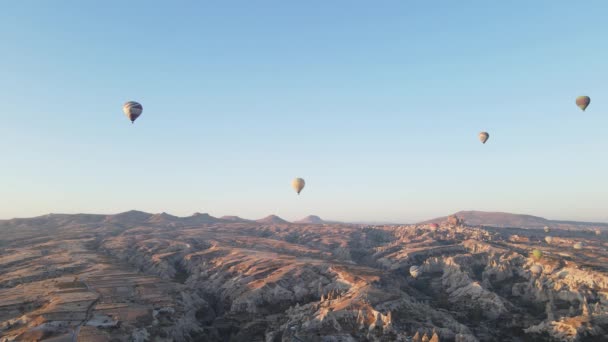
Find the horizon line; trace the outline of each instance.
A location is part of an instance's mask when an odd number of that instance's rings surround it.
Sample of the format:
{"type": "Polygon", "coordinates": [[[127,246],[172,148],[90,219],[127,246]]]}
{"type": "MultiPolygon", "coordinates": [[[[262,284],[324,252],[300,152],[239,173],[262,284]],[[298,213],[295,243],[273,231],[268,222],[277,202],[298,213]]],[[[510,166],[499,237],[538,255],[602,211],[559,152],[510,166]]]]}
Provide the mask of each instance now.
{"type": "Polygon", "coordinates": [[[207,215],[213,218],[220,219],[223,217],[235,217],[240,219],[254,222],[260,220],[273,216],[288,222],[289,223],[296,223],[311,216],[315,216],[328,223],[361,224],[375,224],[400,225],[419,224],[443,218],[461,213],[473,212],[491,214],[504,214],[520,216],[528,216],[554,222],[575,223],[602,224],[608,224],[608,221],[583,220],[561,219],[549,219],[544,217],[531,214],[514,213],[502,211],[465,210],[460,210],[453,213],[414,222],[401,222],[390,220],[375,219],[359,220],[342,220],[324,219],[317,215],[313,214],[309,214],[299,219],[289,221],[275,214],[269,214],[257,219],[251,219],[242,217],[238,215],[230,215],[214,216],[207,212],[201,212],[197,211],[188,216],[180,216],[169,213],[165,211],[154,213],[136,209],[130,209],[130,210],[112,213],[89,213],[85,212],[69,213],[54,213],[52,212],[44,214],[26,217],[0,218],[0,221],[8,221],[12,220],[37,218],[54,215],[64,215],[68,216],[83,215],[110,216],[114,216],[131,212],[137,212],[152,215],[160,215],[164,214],[178,218],[187,218],[199,215],[207,215]]]}

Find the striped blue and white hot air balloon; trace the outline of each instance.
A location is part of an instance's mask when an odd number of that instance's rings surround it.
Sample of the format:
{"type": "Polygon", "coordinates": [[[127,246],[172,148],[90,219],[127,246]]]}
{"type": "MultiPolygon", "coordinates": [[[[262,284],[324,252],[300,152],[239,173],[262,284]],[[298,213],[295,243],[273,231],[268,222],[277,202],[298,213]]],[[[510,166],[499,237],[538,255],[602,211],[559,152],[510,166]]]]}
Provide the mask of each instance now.
{"type": "Polygon", "coordinates": [[[128,101],[130,102],[126,102],[123,106],[123,111],[132,123],[141,115],[143,110],[143,106],[139,103],[134,101],[128,101]]]}

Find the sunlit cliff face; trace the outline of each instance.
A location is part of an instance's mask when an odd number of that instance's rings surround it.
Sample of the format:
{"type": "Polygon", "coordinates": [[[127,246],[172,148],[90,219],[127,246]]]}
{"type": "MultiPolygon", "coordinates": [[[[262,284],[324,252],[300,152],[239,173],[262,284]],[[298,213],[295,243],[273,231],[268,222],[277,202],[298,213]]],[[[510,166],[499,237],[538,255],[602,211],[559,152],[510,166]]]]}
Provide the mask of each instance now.
{"type": "Polygon", "coordinates": [[[204,214],[187,218],[132,212],[112,216],[92,215],[57,215],[0,222],[0,341],[60,338],[85,340],[192,341],[406,341],[415,337],[446,341],[494,341],[498,340],[595,341],[608,333],[608,259],[606,234],[584,231],[474,227],[454,219],[439,225],[397,226],[365,226],[338,224],[299,224],[216,219],[204,214]],[[416,265],[416,278],[409,272],[416,265]]]}

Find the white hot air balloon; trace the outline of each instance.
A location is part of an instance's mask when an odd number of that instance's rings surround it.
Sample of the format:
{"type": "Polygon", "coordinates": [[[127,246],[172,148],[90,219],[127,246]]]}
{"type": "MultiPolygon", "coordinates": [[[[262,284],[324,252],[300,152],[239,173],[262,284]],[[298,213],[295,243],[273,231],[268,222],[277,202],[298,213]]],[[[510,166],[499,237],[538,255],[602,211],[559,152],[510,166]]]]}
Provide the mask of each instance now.
{"type": "Polygon", "coordinates": [[[304,179],[300,178],[295,178],[292,182],[292,187],[298,194],[299,195],[305,185],[305,183],[304,179]]]}
{"type": "Polygon", "coordinates": [[[541,273],[542,273],[543,268],[539,265],[535,264],[530,269],[531,273],[537,275],[541,273]]]}
{"type": "Polygon", "coordinates": [[[133,101],[128,101],[130,102],[126,102],[123,106],[123,111],[124,113],[129,119],[132,123],[141,115],[143,111],[143,107],[140,103],[133,101]]]}
{"type": "Polygon", "coordinates": [[[411,266],[409,270],[410,274],[413,278],[416,278],[422,273],[419,266],[417,266],[413,265],[415,266],[411,266]]]}
{"type": "Polygon", "coordinates": [[[545,240],[547,243],[547,244],[551,244],[552,242],[552,238],[551,236],[547,236],[546,235],[545,240]]]}
{"type": "Polygon", "coordinates": [[[574,244],[573,247],[573,248],[577,250],[581,250],[583,248],[583,244],[580,242],[578,242],[574,244]]]}

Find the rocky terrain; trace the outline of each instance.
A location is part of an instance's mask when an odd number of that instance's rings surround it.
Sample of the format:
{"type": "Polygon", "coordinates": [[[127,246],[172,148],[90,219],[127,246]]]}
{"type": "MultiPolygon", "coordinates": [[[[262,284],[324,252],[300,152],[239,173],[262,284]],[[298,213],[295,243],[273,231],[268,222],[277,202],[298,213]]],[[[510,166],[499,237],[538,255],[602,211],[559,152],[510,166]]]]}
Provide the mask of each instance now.
{"type": "MultiPolygon", "coordinates": [[[[551,220],[536,216],[498,212],[468,211],[461,211],[452,215],[462,218],[464,222],[469,225],[483,225],[495,227],[526,228],[537,229],[546,227],[550,227],[568,230],[586,230],[598,228],[604,229],[608,229],[608,223],[599,223],[587,222],[551,220]]],[[[437,218],[423,222],[420,224],[438,223],[446,221],[448,216],[437,218]]]]}
{"type": "Polygon", "coordinates": [[[588,229],[571,230],[553,226],[548,230],[469,225],[466,219],[451,217],[427,224],[374,226],[327,223],[314,215],[294,224],[273,215],[257,221],[230,216],[219,219],[202,213],[187,217],[133,211],[115,215],[48,215],[34,218],[0,221],[0,341],[406,341],[608,341],[608,232],[600,225],[589,225],[588,229]]]}

